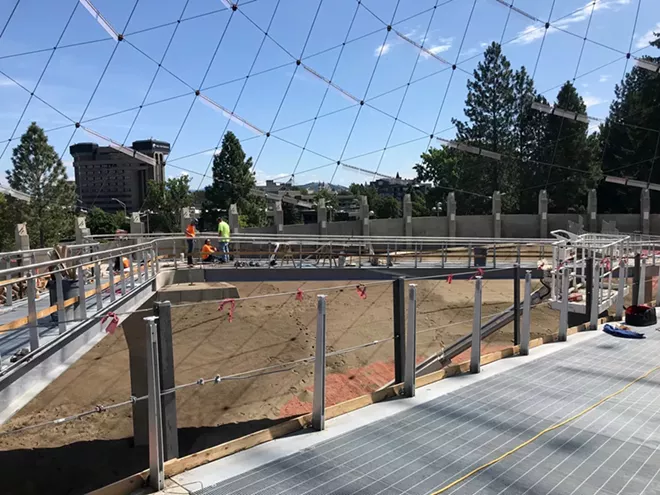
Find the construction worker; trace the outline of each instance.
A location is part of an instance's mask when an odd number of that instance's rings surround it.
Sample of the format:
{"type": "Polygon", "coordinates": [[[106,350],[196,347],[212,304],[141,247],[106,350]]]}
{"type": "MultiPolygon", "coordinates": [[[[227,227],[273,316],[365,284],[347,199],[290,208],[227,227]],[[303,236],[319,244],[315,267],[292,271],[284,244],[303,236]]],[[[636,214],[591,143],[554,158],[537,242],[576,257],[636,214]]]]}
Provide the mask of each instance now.
{"type": "Polygon", "coordinates": [[[228,262],[229,258],[228,254],[229,252],[230,232],[230,228],[228,224],[221,216],[218,220],[218,234],[220,238],[220,250],[223,254],[222,255],[222,262],[228,262]]]}
{"type": "Polygon", "coordinates": [[[187,243],[187,257],[188,265],[192,267],[193,265],[193,259],[192,255],[194,250],[194,239],[196,235],[197,231],[196,226],[197,223],[195,219],[192,219],[189,224],[186,228],[185,232],[187,243]]]}
{"type": "Polygon", "coordinates": [[[212,263],[218,261],[220,261],[220,257],[215,254],[217,250],[211,243],[211,239],[206,239],[204,244],[202,248],[202,262],[207,263],[212,263]]]}

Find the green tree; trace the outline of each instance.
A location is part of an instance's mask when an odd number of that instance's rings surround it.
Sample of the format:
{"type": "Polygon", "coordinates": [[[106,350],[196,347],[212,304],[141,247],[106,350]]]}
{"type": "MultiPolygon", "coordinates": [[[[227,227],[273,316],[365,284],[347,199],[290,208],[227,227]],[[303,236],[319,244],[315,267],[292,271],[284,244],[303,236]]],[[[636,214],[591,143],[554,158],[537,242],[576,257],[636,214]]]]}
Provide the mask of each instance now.
{"type": "Polygon", "coordinates": [[[15,247],[15,225],[20,222],[20,204],[18,199],[0,193],[0,251],[13,251],[15,247]]]}
{"type": "MultiPolygon", "coordinates": [[[[464,110],[467,121],[452,120],[457,129],[456,140],[497,153],[511,154],[514,148],[514,140],[513,131],[517,108],[514,91],[514,73],[499,44],[493,42],[484,53],[484,60],[479,63],[467,85],[468,91],[464,110]]],[[[509,211],[516,207],[517,189],[516,165],[507,160],[499,161],[466,153],[461,153],[461,183],[470,186],[468,190],[488,195],[497,190],[503,193],[503,211],[509,211]]],[[[474,213],[487,213],[490,208],[489,201],[477,196],[469,196],[461,200],[467,203],[467,207],[474,213]]]]}
{"type": "Polygon", "coordinates": [[[283,217],[285,225],[298,224],[303,223],[303,218],[300,209],[296,206],[290,203],[282,202],[283,217]]]}
{"type": "Polygon", "coordinates": [[[74,185],[69,183],[64,165],[52,146],[48,142],[47,136],[42,128],[33,121],[21,137],[20,142],[13,151],[11,159],[12,169],[7,172],[7,180],[11,187],[30,196],[30,201],[21,208],[24,220],[28,223],[28,231],[39,246],[44,247],[71,235],[73,231],[74,213],[76,198],[74,185]]]}
{"type": "MultiPolygon", "coordinates": [[[[589,188],[594,184],[591,178],[592,159],[591,150],[587,138],[588,124],[577,120],[571,120],[555,115],[549,115],[542,153],[542,161],[560,166],[558,167],[546,167],[546,181],[549,185],[547,189],[550,202],[550,211],[565,212],[576,205],[586,205],[586,199],[589,188]],[[568,169],[578,169],[584,172],[577,172],[568,169]]],[[[582,114],[586,114],[586,106],[583,100],[572,83],[567,81],[562,87],[557,95],[556,106],[562,109],[582,114]]]]}
{"type": "MultiPolygon", "coordinates": [[[[118,217],[114,214],[108,213],[97,207],[95,207],[88,211],[86,219],[86,225],[90,230],[91,234],[95,235],[104,234],[113,234],[119,228],[117,221],[118,217]]],[[[123,211],[119,213],[122,217],[124,216],[123,211]]]]}
{"type": "Polygon", "coordinates": [[[239,140],[232,132],[228,131],[224,136],[220,153],[214,156],[212,172],[212,184],[206,187],[204,205],[205,214],[203,218],[205,222],[214,223],[218,215],[227,213],[231,204],[237,204],[243,226],[262,226],[266,224],[265,200],[251,194],[257,184],[252,168],[252,159],[246,157],[239,140]]]}
{"type": "MultiPolygon", "coordinates": [[[[609,116],[600,129],[600,151],[602,158],[602,175],[622,176],[655,183],[660,182],[660,133],[647,130],[660,128],[660,76],[640,67],[635,66],[615,88],[615,97],[610,106],[609,116]]],[[[599,206],[605,212],[617,213],[638,212],[640,203],[640,191],[633,188],[602,182],[598,188],[599,206]]],[[[656,193],[651,193],[651,208],[654,213],[660,211],[660,199],[656,193]]],[[[660,56],[646,56],[642,58],[656,64],[660,64],[660,56]]],[[[656,48],[660,48],[660,33],[655,33],[656,39],[650,43],[656,48]]]]}
{"type": "Polygon", "coordinates": [[[401,218],[401,204],[397,199],[393,197],[388,196],[386,197],[379,197],[375,204],[373,208],[374,213],[376,218],[382,219],[393,218],[401,218]]]}
{"type": "Polygon", "coordinates": [[[170,178],[165,182],[160,182],[150,181],[148,185],[147,198],[145,202],[145,207],[154,213],[150,213],[150,227],[152,231],[177,232],[181,230],[181,213],[183,208],[191,206],[193,199],[190,189],[190,179],[186,174],[178,177],[170,178]]]}

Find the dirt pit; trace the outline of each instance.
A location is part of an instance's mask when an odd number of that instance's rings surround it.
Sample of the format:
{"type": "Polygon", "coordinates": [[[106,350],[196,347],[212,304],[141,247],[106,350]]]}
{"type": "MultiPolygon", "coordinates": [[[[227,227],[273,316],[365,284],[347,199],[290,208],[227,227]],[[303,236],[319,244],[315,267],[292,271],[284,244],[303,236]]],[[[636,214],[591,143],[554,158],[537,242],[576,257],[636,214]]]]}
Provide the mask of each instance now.
{"type": "MultiPolygon", "coordinates": [[[[219,312],[217,303],[206,303],[173,309],[173,335],[176,383],[181,384],[273,366],[314,355],[317,294],[327,294],[327,352],[356,349],[328,358],[326,398],[329,406],[373,391],[393,379],[392,283],[366,285],[366,298],[360,298],[356,280],[312,283],[237,283],[240,297],[231,315],[228,305],[219,312]],[[302,292],[302,301],[295,297],[298,287],[302,292]],[[291,294],[255,298],[283,292],[291,294]],[[346,286],[340,290],[324,288],[346,286]]],[[[4,469],[3,493],[21,494],[44,493],[85,493],[147,468],[147,449],[132,447],[132,414],[130,405],[74,421],[0,438],[0,465],[4,469]],[[36,467],[39,477],[31,475],[36,467]]],[[[289,371],[251,378],[190,387],[177,392],[180,457],[236,438],[310,411],[313,391],[313,366],[303,365],[289,371]]],[[[102,341],[51,384],[0,430],[25,426],[126,400],[130,395],[129,358],[122,328],[102,341]]],[[[471,331],[474,284],[468,281],[425,281],[418,281],[418,361],[432,355],[471,331]]],[[[512,304],[513,285],[512,280],[484,280],[482,313],[484,324],[490,316],[504,310],[512,304]]],[[[532,312],[532,338],[557,332],[558,313],[543,305],[532,312]]],[[[483,343],[484,353],[510,346],[512,341],[512,323],[491,336],[483,343]]]]}

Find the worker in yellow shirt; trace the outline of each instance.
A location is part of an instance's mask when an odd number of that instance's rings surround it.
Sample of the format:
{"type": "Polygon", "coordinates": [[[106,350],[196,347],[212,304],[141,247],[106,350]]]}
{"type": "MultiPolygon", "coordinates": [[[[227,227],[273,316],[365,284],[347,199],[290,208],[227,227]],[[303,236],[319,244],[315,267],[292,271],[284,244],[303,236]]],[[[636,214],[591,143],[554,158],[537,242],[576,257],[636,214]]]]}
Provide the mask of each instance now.
{"type": "Polygon", "coordinates": [[[228,254],[229,252],[230,232],[230,228],[228,224],[221,216],[218,220],[218,234],[220,238],[220,251],[223,253],[221,258],[222,262],[228,262],[229,258],[228,254]]]}
{"type": "Polygon", "coordinates": [[[193,265],[193,259],[192,255],[194,250],[194,239],[196,235],[197,231],[196,226],[196,220],[192,219],[188,226],[186,228],[185,232],[187,243],[187,253],[188,265],[191,266],[193,265]]]}

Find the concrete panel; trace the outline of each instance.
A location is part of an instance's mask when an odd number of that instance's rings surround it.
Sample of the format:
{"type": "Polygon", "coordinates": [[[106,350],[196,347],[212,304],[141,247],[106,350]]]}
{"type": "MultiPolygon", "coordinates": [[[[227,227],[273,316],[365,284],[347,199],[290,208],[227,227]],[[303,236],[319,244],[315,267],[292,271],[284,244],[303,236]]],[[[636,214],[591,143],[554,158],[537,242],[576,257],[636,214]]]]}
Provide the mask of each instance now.
{"type": "Polygon", "coordinates": [[[284,233],[290,235],[318,235],[318,224],[293,224],[291,225],[284,225],[284,233]]]}
{"type": "Polygon", "coordinates": [[[375,219],[370,221],[370,230],[371,236],[404,236],[404,228],[403,219],[375,219]]]}
{"type": "Polygon", "coordinates": [[[617,230],[622,233],[630,233],[641,230],[640,219],[640,214],[599,214],[598,217],[601,222],[599,222],[599,228],[602,224],[602,221],[615,222],[617,230]]]}
{"type": "Polygon", "coordinates": [[[229,284],[224,282],[214,282],[212,283],[204,282],[192,284],[187,283],[173,284],[163,288],[158,293],[156,298],[160,301],[169,301],[173,304],[187,303],[192,302],[217,301],[229,298],[239,298],[239,293],[235,286],[229,284]]]}
{"type": "Polygon", "coordinates": [[[556,214],[548,213],[548,233],[552,232],[554,230],[568,230],[568,222],[571,221],[577,223],[579,223],[581,215],[577,214],[556,214]]]}
{"type": "Polygon", "coordinates": [[[327,234],[331,235],[358,236],[361,235],[362,229],[360,221],[346,221],[342,222],[327,222],[327,234]]]}
{"type": "Polygon", "coordinates": [[[422,237],[443,237],[448,236],[448,233],[446,217],[436,217],[413,217],[412,222],[412,226],[413,236],[422,237]]]}
{"type": "Polygon", "coordinates": [[[660,214],[651,214],[650,217],[650,234],[653,235],[660,235],[660,214]]]}
{"type": "Polygon", "coordinates": [[[241,233],[249,235],[252,234],[276,234],[276,228],[273,224],[273,226],[245,228],[241,229],[241,233]]]}
{"type": "Polygon", "coordinates": [[[501,218],[502,237],[507,238],[533,238],[540,237],[540,224],[538,215],[530,214],[519,214],[515,215],[502,215],[501,218]]]}
{"type": "Polygon", "coordinates": [[[473,215],[469,216],[456,216],[456,237],[468,237],[493,238],[493,224],[492,215],[473,215]]]}

